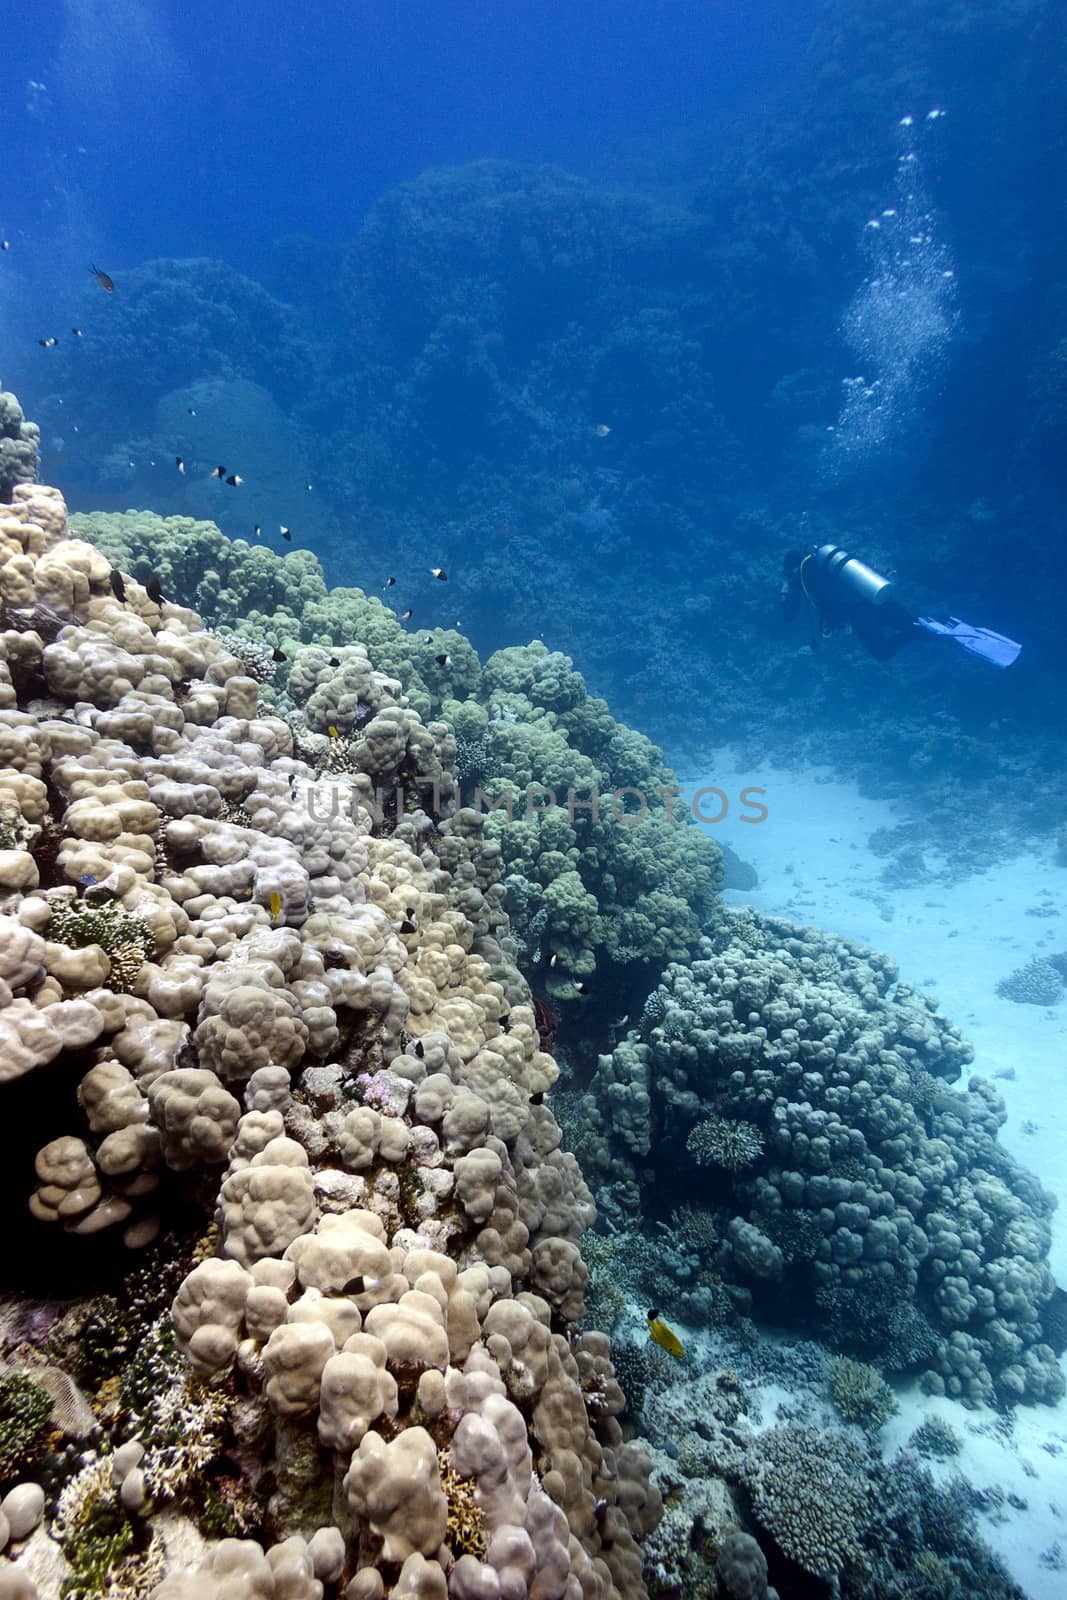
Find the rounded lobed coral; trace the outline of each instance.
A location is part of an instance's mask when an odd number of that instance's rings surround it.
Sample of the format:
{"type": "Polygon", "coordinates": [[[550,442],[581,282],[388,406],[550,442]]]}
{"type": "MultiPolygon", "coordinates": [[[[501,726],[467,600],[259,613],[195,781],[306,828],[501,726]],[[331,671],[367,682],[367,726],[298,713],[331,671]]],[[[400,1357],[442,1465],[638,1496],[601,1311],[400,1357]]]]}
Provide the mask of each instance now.
{"type": "MultiPolygon", "coordinates": [[[[139,1250],[192,1208],[215,1219],[209,1235],[124,1383],[156,1392],[116,1404],[146,1436],[113,1437],[113,1455],[81,1464],[59,1494],[56,1528],[72,1568],[159,1586],[159,1597],[244,1592],[313,1600],[324,1583],[348,1582],[350,1594],[391,1592],[642,1597],[639,1540],[660,1512],[647,1456],[623,1438],[608,1339],[576,1332],[587,1275],[576,1240],[594,1219],[593,1201],[542,1097],[555,1078],[526,985],[503,950],[502,855],[479,814],[458,805],[449,778],[453,749],[447,727],[427,723],[362,643],[294,649],[287,674],[308,733],[346,723],[351,761],[328,779],[299,753],[291,725],[264,703],[248,655],[178,604],[149,597],[132,544],[101,554],[73,539],[54,490],[16,488],[11,553],[0,562],[0,590],[18,600],[28,627],[0,635],[12,691],[0,713],[6,796],[18,812],[0,917],[0,1026],[9,1031],[5,1076],[51,1073],[53,1127],[35,1123],[37,1184],[29,1203],[37,1223],[139,1250]],[[255,1531],[269,1548],[229,1539],[176,1571],[150,1527],[158,1506],[176,1499],[204,1532],[255,1531]],[[407,789],[412,803],[392,812],[376,804],[375,786],[407,789]],[[125,605],[108,582],[113,560],[125,568],[125,605]]],[[[175,589],[202,529],[149,525],[175,589]]]]}
{"type": "Polygon", "coordinates": [[[637,1029],[602,1058],[584,1110],[608,1148],[597,1162],[616,1198],[625,1194],[620,1180],[657,1137],[662,1154],[675,1148],[679,1115],[693,1125],[687,1143],[722,1231],[713,1266],[753,1303],[778,1316],[783,1305],[820,1328],[841,1348],[895,1368],[924,1368],[925,1387],[973,1402],[1056,1399],[1064,1383],[1042,1315],[1053,1307],[1055,1287],[1047,1265],[1051,1197],[996,1142],[1004,1107],[990,1084],[973,1077],[963,1092],[947,1088],[971,1059],[971,1048],[935,1007],[898,980],[894,964],[862,946],[749,912],[730,916],[691,966],[671,965],[637,1029]]]}
{"type": "Polygon", "coordinates": [[[20,484],[33,484],[36,480],[39,458],[40,433],[37,425],[26,419],[15,395],[0,388],[0,504],[10,501],[13,489],[20,484]]]}
{"type": "Polygon", "coordinates": [[[520,969],[567,1017],[572,1039],[584,1042],[587,981],[610,968],[613,990],[625,1011],[629,982],[646,992],[650,973],[693,956],[702,933],[718,917],[722,854],[676,801],[681,792],[652,742],[616,721],[604,701],[591,696],[570,658],[537,642],[496,652],[482,667],[468,641],[456,630],[408,631],[383,601],[356,588],[326,589],[320,566],[307,551],[284,556],[225,537],[213,523],[133,512],[72,518],[76,531],[99,544],[122,570],[160,574],[165,592],[185,599],[226,632],[219,636],[251,676],[263,680],[265,654],[278,649],[288,658],[273,674],[270,693],[291,724],[295,753],[323,775],[365,775],[385,810],[396,807],[392,775],[398,775],[405,808],[415,810],[458,787],[460,799],[490,813],[484,829],[501,862],[499,882],[520,969]]]}

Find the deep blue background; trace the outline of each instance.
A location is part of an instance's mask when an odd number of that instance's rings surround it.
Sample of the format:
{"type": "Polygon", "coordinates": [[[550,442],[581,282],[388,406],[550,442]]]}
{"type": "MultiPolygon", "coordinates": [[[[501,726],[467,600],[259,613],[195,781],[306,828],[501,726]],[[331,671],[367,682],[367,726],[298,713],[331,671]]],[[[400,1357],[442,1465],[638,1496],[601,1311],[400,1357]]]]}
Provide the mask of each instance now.
{"type": "Polygon", "coordinates": [[[5,91],[0,109],[0,147],[5,150],[0,225],[9,236],[73,246],[80,241],[119,268],[152,256],[212,254],[254,274],[277,236],[298,231],[325,240],[350,239],[368,205],[384,190],[432,165],[492,156],[598,170],[630,141],[694,132],[736,118],[789,75],[819,9],[817,0],[593,0],[323,0],[302,10],[275,0],[157,0],[70,0],[64,5],[39,0],[7,11],[4,24],[5,91]],[[46,85],[32,112],[23,86],[31,79],[46,85]]]}
{"type": "MultiPolygon", "coordinates": [[[[77,509],[141,507],[215,517],[228,534],[292,523],[335,581],[375,586],[383,564],[413,586],[437,563],[454,573],[434,621],[461,620],[482,653],[543,630],[613,702],[693,769],[710,743],[749,734],[787,754],[803,738],[916,788],[934,781],[972,810],[973,782],[999,770],[1010,815],[1025,801],[1042,827],[1063,816],[1062,692],[1067,576],[1061,545],[1067,457],[1067,7],[1059,0],[499,0],[291,5],[70,0],[5,16],[0,192],[0,376],[43,426],[45,472],[77,509]],[[1025,640],[1020,667],[999,675],[936,648],[883,669],[843,639],[815,660],[777,624],[775,597],[783,549],[809,538],[833,538],[900,572],[923,607],[959,612],[1025,640]],[[927,289],[950,261],[956,288],[945,335],[896,389],[886,438],[826,471],[826,432],[839,420],[843,380],[870,366],[843,336],[850,308],[892,267],[892,250],[873,251],[865,224],[898,198],[905,111],[932,220],[927,289]],[[224,460],[248,477],[241,496],[206,486],[209,464],[224,460]],[[116,275],[111,300],[88,277],[90,260],[116,275]]],[[[902,268],[900,304],[882,293],[877,349],[891,370],[929,306],[902,268]]]]}

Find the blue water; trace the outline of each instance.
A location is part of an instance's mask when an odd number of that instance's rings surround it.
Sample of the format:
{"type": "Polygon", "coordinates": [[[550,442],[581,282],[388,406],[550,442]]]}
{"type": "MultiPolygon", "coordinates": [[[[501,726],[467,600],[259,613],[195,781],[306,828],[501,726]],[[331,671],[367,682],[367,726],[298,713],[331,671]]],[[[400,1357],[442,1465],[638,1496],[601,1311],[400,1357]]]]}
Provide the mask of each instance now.
{"type": "Polygon", "coordinates": [[[614,712],[649,733],[683,774],[714,776],[716,750],[742,765],[818,762],[900,809],[899,872],[914,845],[935,853],[950,883],[1030,849],[1049,850],[1067,805],[1063,712],[1067,423],[1066,9],[1060,0],[500,0],[322,0],[313,7],[190,0],[42,1],[4,17],[0,149],[0,377],[42,427],[42,472],[77,510],[139,508],[215,519],[227,534],[315,552],[331,581],[380,590],[387,574],[421,626],[460,624],[481,654],[537,636],[567,653],[614,712]],[[783,553],[832,540],[891,574],[910,607],[995,628],[1024,645],[1006,672],[928,636],[885,663],[841,631],[813,649],[805,617],[783,619],[778,594],[783,553]],[[245,480],[233,489],[208,476],[219,462],[245,480]],[[107,295],[89,265],[114,278],[107,295]]]}

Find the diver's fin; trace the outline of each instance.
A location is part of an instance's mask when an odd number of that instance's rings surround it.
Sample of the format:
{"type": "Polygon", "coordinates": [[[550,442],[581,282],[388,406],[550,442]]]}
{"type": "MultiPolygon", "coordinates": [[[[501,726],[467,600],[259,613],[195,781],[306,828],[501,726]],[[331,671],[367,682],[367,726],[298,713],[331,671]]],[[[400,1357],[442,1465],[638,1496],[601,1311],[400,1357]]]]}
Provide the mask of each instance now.
{"type": "Polygon", "coordinates": [[[933,633],[949,636],[966,650],[1000,667],[1010,666],[1017,658],[1022,648],[1020,644],[991,630],[950,617],[944,622],[928,617],[918,617],[917,625],[933,633]]]}

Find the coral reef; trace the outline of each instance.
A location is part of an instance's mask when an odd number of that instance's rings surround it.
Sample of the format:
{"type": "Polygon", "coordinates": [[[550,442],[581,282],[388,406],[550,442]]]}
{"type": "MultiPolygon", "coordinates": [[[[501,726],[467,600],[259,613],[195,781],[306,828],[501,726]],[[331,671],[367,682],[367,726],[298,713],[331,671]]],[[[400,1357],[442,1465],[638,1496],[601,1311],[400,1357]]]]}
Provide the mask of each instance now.
{"type": "Polygon", "coordinates": [[[958,1600],[980,1592],[1004,1600],[1022,1600],[1021,1592],[977,1533],[972,1492],[958,1479],[940,1485],[908,1450],[886,1461],[869,1435],[829,1428],[814,1420],[814,1397],[824,1365],[807,1345],[734,1349],[737,1371],[722,1370],[657,1386],[646,1404],[643,1424],[652,1442],[655,1476],[666,1506],[663,1522],[645,1544],[650,1593],[714,1596],[716,1568],[727,1594],[768,1596],[768,1568],[782,1593],[834,1593],[861,1600],[936,1595],[958,1600]],[[787,1416],[767,1425],[760,1412],[759,1388],[785,1384],[792,1390],[787,1416]]]}
{"type": "MultiPolygon", "coordinates": [[[[18,1228],[24,1250],[56,1234],[76,1248],[139,1252],[171,1225],[214,1225],[197,1246],[180,1249],[124,1329],[119,1300],[90,1304],[84,1333],[51,1339],[91,1391],[101,1448],[51,1468],[48,1549],[60,1548],[71,1597],[117,1585],[130,1595],[208,1593],[225,1572],[274,1573],[274,1592],[311,1597],[324,1581],[350,1580],[349,1594],[510,1592],[641,1600],[640,1544],[661,1515],[646,1451],[617,1422],[624,1405],[605,1334],[578,1329],[588,1274],[576,1242],[595,1217],[591,1196],[543,1098],[558,1070],[541,1046],[530,993],[502,947],[501,858],[480,814],[457,804],[451,730],[422,718],[359,645],[294,650],[288,681],[310,736],[334,720],[351,730],[349,769],[326,780],[294,752],[293,728],[258,700],[263,686],[191,610],[154,600],[131,573],[122,605],[110,588],[111,558],[71,535],[55,490],[15,487],[0,588],[6,603],[55,614],[55,632],[4,632],[0,749],[18,822],[1,862],[0,963],[5,1093],[33,1094],[37,1184],[18,1228]],[[176,1569],[155,1519],[176,1510],[200,1533],[176,1569]],[[404,806],[379,805],[380,792],[404,791],[404,806]]],[[[13,1466],[35,1449],[29,1425],[8,1438],[13,1466]]]]}
{"type": "Polygon", "coordinates": [[[1004,1110],[991,1084],[974,1077],[962,1093],[946,1086],[971,1059],[970,1047],[930,1002],[914,994],[887,959],[852,942],[748,912],[729,916],[693,964],[671,966],[641,1021],[600,1063],[583,1108],[583,1167],[610,1214],[632,1214],[640,1194],[634,1166],[655,1143],[658,1171],[667,1173],[676,1154],[689,1200],[711,1210],[721,1242],[708,1262],[755,1306],[806,1318],[846,1351],[895,1368],[922,1366],[927,1389],[973,1402],[1054,1401],[1064,1385],[1042,1312],[1054,1323],[1055,1287],[1046,1264],[1052,1199],[996,1142],[1004,1110]],[[732,1153],[736,1127],[748,1128],[741,1166],[732,1153]],[[694,1129],[688,1163],[678,1125],[681,1120],[694,1129]],[[731,1162],[706,1158],[723,1147],[731,1162]]]}
{"type": "Polygon", "coordinates": [[[1000,997],[1017,1003],[1044,1006],[1054,1005],[1063,998],[1064,986],[1062,974],[1050,960],[1040,957],[1035,957],[996,984],[996,992],[1000,997]]]}
{"type": "MultiPolygon", "coordinates": [[[[588,1046],[605,1019],[596,997],[597,973],[611,970],[612,1006],[638,1005],[669,960],[687,960],[718,913],[722,854],[675,801],[680,790],[649,739],[613,719],[604,701],[593,697],[569,658],[538,643],[496,651],[482,666],[466,638],[450,630],[407,632],[383,602],[352,587],[327,590],[320,566],[307,551],[279,557],[264,548],[226,539],[214,524],[133,512],[74,516],[70,526],[104,550],[115,564],[142,578],[155,571],[167,596],[195,605],[220,628],[219,641],[258,682],[267,680],[266,655],[276,650],[290,659],[273,666],[265,698],[290,719],[298,754],[322,773],[368,772],[381,787],[396,753],[386,748],[380,772],[369,747],[385,738],[387,725],[371,717],[404,703],[409,716],[446,723],[454,737],[443,765],[467,802],[488,811],[485,849],[496,847],[513,948],[522,973],[567,1020],[569,1041],[588,1046]]],[[[417,809],[437,774],[415,764],[408,778],[407,800],[417,809]]]]}
{"type": "Polygon", "coordinates": [[[40,434],[37,425],[27,420],[15,395],[0,388],[0,505],[10,502],[14,487],[19,484],[35,482],[39,463],[40,434]]]}
{"type": "Polygon", "coordinates": [[[849,1357],[836,1357],[830,1362],[829,1387],[834,1403],[845,1420],[856,1424],[875,1434],[899,1409],[893,1392],[877,1370],[868,1364],[849,1357]]]}

